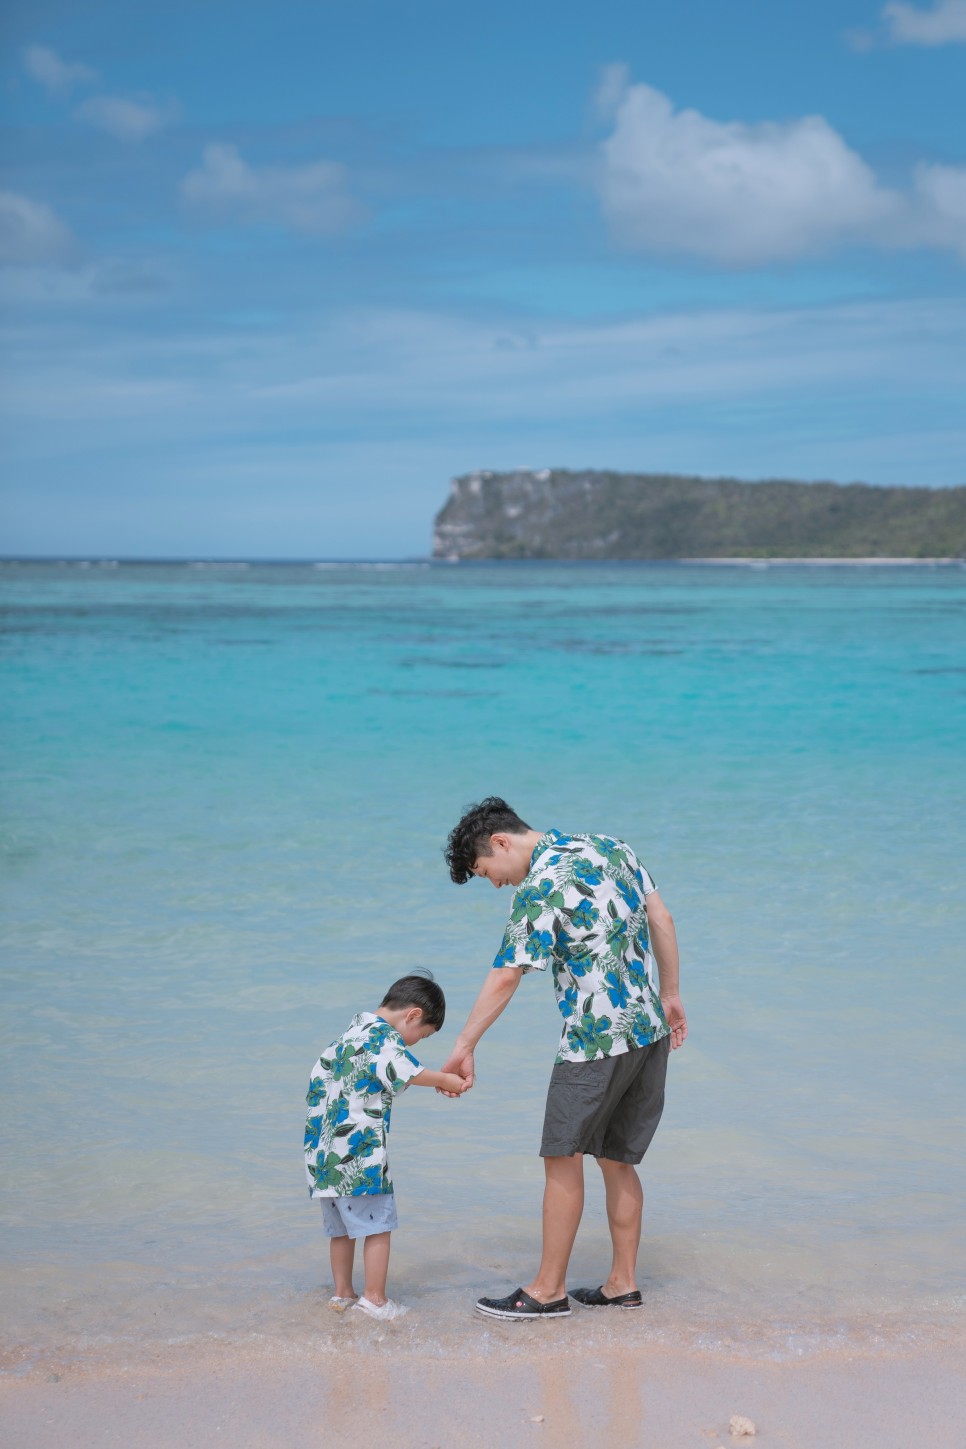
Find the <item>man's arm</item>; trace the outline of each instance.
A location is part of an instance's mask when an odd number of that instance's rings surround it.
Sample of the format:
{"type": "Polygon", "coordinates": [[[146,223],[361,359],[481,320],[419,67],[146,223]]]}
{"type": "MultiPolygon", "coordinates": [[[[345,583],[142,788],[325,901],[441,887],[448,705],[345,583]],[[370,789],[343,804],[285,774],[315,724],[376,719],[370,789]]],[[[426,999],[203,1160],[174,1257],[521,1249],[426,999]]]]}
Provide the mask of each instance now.
{"type": "Polygon", "coordinates": [[[646,909],[651,950],[658,967],[660,998],[671,1032],[671,1048],[676,1049],[682,1045],[687,1036],[687,1021],[679,993],[679,952],[673,918],[655,890],[646,897],[646,909]]]}
{"type": "Polygon", "coordinates": [[[443,1072],[454,1072],[464,1081],[466,1091],[475,1083],[474,1050],[481,1037],[503,1012],[520,983],[523,973],[521,968],[507,966],[490,969],[477,999],[449,1057],[442,1068],[443,1072]]]}

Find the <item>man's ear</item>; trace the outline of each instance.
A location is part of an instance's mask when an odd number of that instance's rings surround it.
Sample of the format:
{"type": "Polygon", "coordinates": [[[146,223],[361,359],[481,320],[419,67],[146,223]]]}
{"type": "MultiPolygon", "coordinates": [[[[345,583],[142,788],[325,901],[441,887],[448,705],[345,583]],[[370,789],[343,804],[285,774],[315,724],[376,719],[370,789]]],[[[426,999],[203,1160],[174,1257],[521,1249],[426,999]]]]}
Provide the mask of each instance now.
{"type": "Polygon", "coordinates": [[[497,847],[505,852],[510,847],[510,838],[508,834],[504,832],[498,832],[491,835],[491,847],[497,847]]]}

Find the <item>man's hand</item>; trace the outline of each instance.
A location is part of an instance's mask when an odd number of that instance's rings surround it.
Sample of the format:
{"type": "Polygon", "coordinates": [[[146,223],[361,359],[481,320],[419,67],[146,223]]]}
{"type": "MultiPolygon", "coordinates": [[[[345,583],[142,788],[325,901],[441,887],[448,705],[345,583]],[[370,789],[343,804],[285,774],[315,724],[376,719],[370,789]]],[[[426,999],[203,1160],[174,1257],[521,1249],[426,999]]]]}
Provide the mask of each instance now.
{"type": "Polygon", "coordinates": [[[679,995],[661,994],[661,1004],[671,1032],[670,1044],[673,1051],[683,1045],[688,1033],[687,1022],[683,1006],[679,995]]]}
{"type": "Polygon", "coordinates": [[[475,1066],[473,1050],[458,1045],[440,1070],[445,1073],[455,1074],[463,1082],[460,1091],[447,1091],[437,1088],[441,1094],[450,1097],[454,1097],[471,1089],[475,1082],[475,1066]]]}

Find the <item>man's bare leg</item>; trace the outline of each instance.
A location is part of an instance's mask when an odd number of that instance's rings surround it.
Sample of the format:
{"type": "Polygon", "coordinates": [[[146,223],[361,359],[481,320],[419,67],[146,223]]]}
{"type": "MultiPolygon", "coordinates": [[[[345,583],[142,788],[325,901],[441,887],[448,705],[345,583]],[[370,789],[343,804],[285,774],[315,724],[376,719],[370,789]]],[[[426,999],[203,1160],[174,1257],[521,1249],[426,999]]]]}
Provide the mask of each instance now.
{"type": "Polygon", "coordinates": [[[565,1296],[567,1268],[583,1210],[584,1194],[583,1155],[577,1154],[570,1157],[544,1157],[546,1182],[543,1203],[543,1242],[541,1263],[537,1274],[525,1291],[541,1302],[554,1302],[565,1296]]]}
{"type": "Polygon", "coordinates": [[[610,1274],[603,1286],[605,1297],[614,1297],[633,1291],[636,1287],[636,1267],[642,1227],[643,1191],[635,1166],[602,1158],[597,1158],[605,1183],[607,1217],[613,1248],[613,1258],[610,1274]]]}

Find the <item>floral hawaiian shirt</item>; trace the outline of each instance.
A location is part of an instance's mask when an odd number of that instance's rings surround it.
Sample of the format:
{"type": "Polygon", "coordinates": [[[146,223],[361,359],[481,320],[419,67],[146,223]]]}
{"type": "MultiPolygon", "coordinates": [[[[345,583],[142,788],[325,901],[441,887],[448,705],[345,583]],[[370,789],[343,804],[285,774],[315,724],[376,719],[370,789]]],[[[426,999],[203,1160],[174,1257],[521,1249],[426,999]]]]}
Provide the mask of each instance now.
{"type": "Polygon", "coordinates": [[[519,967],[525,972],[551,967],[558,1007],[564,1020],[557,1061],[584,1061],[621,1054],[660,1039],[670,1032],[654,984],[645,899],[657,887],[626,843],[599,835],[567,835],[551,830],[542,837],[533,851],[530,870],[514,894],[509,922],[494,967],[519,967]]]}
{"type": "Polygon", "coordinates": [[[393,1193],[387,1153],[392,1098],[404,1089],[424,1069],[404,1043],[399,1033],[378,1015],[366,1012],[355,1015],[346,1031],[326,1048],[313,1069],[306,1100],[309,1109],[305,1129],[304,1148],[309,1195],[316,1198],[393,1193]]]}

